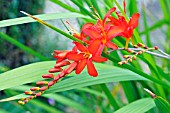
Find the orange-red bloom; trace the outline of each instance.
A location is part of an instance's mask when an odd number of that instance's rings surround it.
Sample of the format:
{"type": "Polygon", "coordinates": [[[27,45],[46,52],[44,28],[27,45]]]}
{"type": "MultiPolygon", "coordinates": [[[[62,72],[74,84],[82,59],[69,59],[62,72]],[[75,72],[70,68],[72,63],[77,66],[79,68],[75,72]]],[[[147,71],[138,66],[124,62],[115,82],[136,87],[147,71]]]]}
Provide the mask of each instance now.
{"type": "MultiPolygon", "coordinates": [[[[140,14],[138,13],[134,13],[130,19],[130,21],[126,20],[125,17],[118,12],[116,12],[116,13],[118,17],[118,19],[115,18],[111,16],[107,17],[111,20],[111,23],[115,26],[122,27],[119,29],[123,29],[123,31],[118,35],[123,37],[126,38],[126,43],[125,47],[127,50],[128,46],[128,43],[131,38],[132,38],[132,44],[133,43],[134,45],[133,37],[132,37],[133,33],[133,31],[138,25],[138,20],[140,16],[140,14]]],[[[124,11],[126,15],[126,4],[125,0],[124,1],[124,11]]]]}
{"type": "Polygon", "coordinates": [[[92,62],[92,61],[99,62],[103,62],[107,61],[107,58],[101,58],[100,56],[96,55],[96,53],[99,48],[101,42],[99,41],[101,40],[95,40],[87,47],[77,42],[74,42],[76,46],[79,51],[80,52],[70,52],[67,54],[67,58],[70,60],[72,60],[78,62],[78,64],[76,68],[76,74],[80,74],[87,64],[87,67],[89,75],[96,77],[98,74],[95,68],[93,63],[92,62]]]}

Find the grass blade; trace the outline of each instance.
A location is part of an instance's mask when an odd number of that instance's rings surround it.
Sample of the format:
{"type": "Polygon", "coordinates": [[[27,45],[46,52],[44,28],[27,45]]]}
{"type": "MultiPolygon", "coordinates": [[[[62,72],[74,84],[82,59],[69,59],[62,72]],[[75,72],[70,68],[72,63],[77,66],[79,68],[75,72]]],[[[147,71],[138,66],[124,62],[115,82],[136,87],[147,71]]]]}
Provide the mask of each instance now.
{"type": "MultiPolygon", "coordinates": [[[[96,69],[97,68],[99,75],[99,76],[95,78],[88,75],[87,71],[82,72],[80,75],[73,77],[67,79],[60,82],[56,84],[45,92],[47,95],[47,93],[51,93],[69,90],[71,89],[75,89],[92,85],[104,83],[115,82],[121,81],[138,80],[147,80],[139,75],[127,70],[119,68],[111,67],[109,65],[103,64],[95,64],[96,69]]],[[[1,90],[18,86],[23,84],[28,83],[35,81],[42,80],[41,76],[42,74],[46,74],[48,69],[50,69],[55,63],[55,61],[47,61],[43,62],[35,63],[20,67],[4,73],[0,74],[0,90],[1,90]]],[[[73,72],[71,75],[75,75],[73,72]]]]}
{"type": "Polygon", "coordinates": [[[114,112],[115,113],[144,113],[151,109],[151,108],[155,107],[155,105],[153,99],[149,98],[143,98],[145,99],[141,99],[133,102],[129,104],[114,112]]]}
{"type": "MultiPolygon", "coordinates": [[[[76,13],[72,13],[68,12],[70,13],[55,13],[47,14],[33,15],[36,17],[41,19],[42,20],[52,20],[56,19],[71,18],[86,18],[88,17],[81,14],[76,13]]],[[[0,21],[0,28],[3,27],[9,26],[22,24],[27,23],[34,22],[37,20],[34,20],[28,17],[22,17],[18,18],[5,20],[0,21]]]]}
{"type": "Polygon", "coordinates": [[[11,37],[1,32],[0,33],[0,38],[2,38],[6,40],[16,46],[30,54],[35,56],[41,60],[45,61],[43,60],[50,60],[39,53],[28,47],[19,42],[11,37]]]}

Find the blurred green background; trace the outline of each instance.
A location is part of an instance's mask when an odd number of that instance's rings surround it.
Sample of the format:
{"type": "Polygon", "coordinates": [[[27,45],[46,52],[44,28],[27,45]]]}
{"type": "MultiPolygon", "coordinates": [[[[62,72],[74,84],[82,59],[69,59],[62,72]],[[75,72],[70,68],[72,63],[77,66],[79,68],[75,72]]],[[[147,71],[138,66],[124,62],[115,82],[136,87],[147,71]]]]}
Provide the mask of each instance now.
{"type": "MultiPolygon", "coordinates": [[[[0,34],[0,73],[10,70],[17,67],[25,65],[31,63],[45,60],[49,59],[53,59],[51,53],[56,49],[71,49],[72,45],[72,41],[49,29],[35,22],[31,23],[24,24],[5,27],[0,28],[0,32],[4,33],[21,43],[31,48],[40,54],[45,57],[39,57],[32,55],[18,47],[2,37],[0,34]]],[[[113,110],[108,103],[108,101],[100,97],[95,96],[83,90],[89,90],[87,89],[82,89],[80,90],[73,90],[62,92],[56,94],[56,100],[49,98],[41,97],[32,101],[24,106],[18,105],[16,101],[12,101],[3,103],[0,103],[0,112],[5,113],[39,113],[56,113],[60,112],[73,113],[80,113],[84,110],[79,110],[78,107],[84,105],[91,110],[96,113],[109,113],[113,111],[113,110]]],[[[170,54],[170,19],[169,10],[170,12],[169,1],[167,0],[131,0],[127,1],[127,15],[130,16],[135,12],[139,11],[141,15],[138,29],[140,36],[144,43],[150,47],[156,45],[160,48],[166,52],[170,54]]],[[[78,11],[82,14],[87,15],[76,3],[79,3],[92,12],[92,9],[89,8],[92,0],[76,0],[67,1],[69,0],[63,0],[61,1],[74,9],[74,10],[62,6],[62,4],[58,2],[60,0],[0,0],[0,21],[3,20],[16,18],[26,16],[19,12],[24,11],[34,15],[38,14],[62,12],[74,12],[78,11]]],[[[123,86],[118,83],[109,83],[107,85],[115,98],[120,99],[118,102],[121,107],[128,103],[127,96],[124,92],[123,86]]],[[[82,19],[72,19],[69,18],[60,20],[54,20],[46,21],[62,30],[68,32],[64,26],[62,22],[67,20],[73,25],[75,29],[79,31],[81,25],[88,20],[82,19]]],[[[169,74],[170,70],[169,69],[170,67],[169,60],[159,58],[155,57],[157,65],[165,73],[169,74]]],[[[109,8],[113,6],[113,0],[101,0],[97,1],[101,11],[102,15],[103,15],[107,12],[109,8]]],[[[4,91],[0,91],[0,97],[9,97],[23,91],[17,91],[9,89],[4,91]]],[[[141,61],[141,67],[143,70],[143,72],[150,73],[148,65],[141,61]]],[[[89,89],[95,89],[102,92],[102,90],[98,84],[94,86],[90,86],[89,89]]],[[[130,87],[138,83],[130,82],[130,87]]],[[[156,112],[154,108],[149,112],[153,113],[156,112]]],[[[138,96],[132,100],[133,101],[141,97],[138,96]]],[[[122,0],[118,0],[120,4],[122,4],[122,0]]],[[[169,95],[166,99],[170,99],[169,95]]],[[[102,93],[104,97],[107,96],[102,93]]]]}

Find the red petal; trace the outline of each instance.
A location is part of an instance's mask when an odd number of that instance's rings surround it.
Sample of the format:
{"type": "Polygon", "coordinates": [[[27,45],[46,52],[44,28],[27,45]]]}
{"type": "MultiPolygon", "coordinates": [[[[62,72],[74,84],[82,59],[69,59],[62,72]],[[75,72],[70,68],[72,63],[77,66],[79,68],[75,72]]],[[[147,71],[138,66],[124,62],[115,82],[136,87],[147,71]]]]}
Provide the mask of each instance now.
{"type": "Polygon", "coordinates": [[[76,70],[76,74],[80,74],[85,67],[87,63],[87,59],[82,59],[84,60],[81,60],[77,66],[76,70]]]}
{"type": "Polygon", "coordinates": [[[83,55],[84,54],[73,53],[71,52],[67,54],[67,59],[69,60],[78,61],[84,58],[83,55]]]}
{"type": "Polygon", "coordinates": [[[115,18],[111,16],[109,16],[110,21],[111,19],[112,24],[116,25],[114,26],[119,26],[120,24],[119,20],[118,20],[115,18]]]}
{"type": "Polygon", "coordinates": [[[103,20],[104,24],[105,23],[107,18],[111,15],[111,13],[115,11],[117,9],[114,7],[110,9],[105,16],[103,20]]]}
{"type": "Polygon", "coordinates": [[[91,27],[86,29],[83,31],[83,32],[92,39],[101,38],[100,32],[98,32],[95,30],[96,29],[91,27]]]}
{"type": "Polygon", "coordinates": [[[136,13],[132,15],[132,17],[129,22],[129,25],[133,27],[134,28],[136,28],[138,26],[138,22],[140,15],[139,13],[136,13]]]}
{"type": "Polygon", "coordinates": [[[104,58],[97,56],[93,57],[92,56],[92,60],[96,62],[103,62],[107,61],[107,58],[104,58]]]}
{"type": "Polygon", "coordinates": [[[94,40],[91,44],[90,42],[90,45],[88,46],[88,50],[91,54],[95,54],[98,50],[100,46],[101,42],[99,39],[94,40]]]}
{"type": "Polygon", "coordinates": [[[91,60],[89,62],[88,60],[87,67],[89,75],[94,77],[98,76],[98,74],[96,70],[94,65],[91,60]]]}
{"type": "Polygon", "coordinates": [[[115,27],[111,27],[107,34],[108,35],[108,39],[106,40],[111,40],[113,38],[117,36],[122,32],[124,31],[124,28],[123,27],[113,26],[115,27]]]}
{"type": "Polygon", "coordinates": [[[101,56],[103,50],[105,45],[101,44],[98,50],[95,55],[96,56],[101,56]]]}
{"type": "Polygon", "coordinates": [[[111,49],[117,50],[118,48],[118,46],[111,42],[107,42],[106,45],[108,48],[113,48],[111,49]]]}
{"type": "Polygon", "coordinates": [[[79,50],[82,52],[86,52],[87,50],[87,48],[83,45],[77,42],[74,42],[78,49],[79,50]]]}
{"type": "Polygon", "coordinates": [[[94,24],[89,22],[89,23],[84,24],[82,27],[82,31],[87,28],[94,25],[94,24]]]}

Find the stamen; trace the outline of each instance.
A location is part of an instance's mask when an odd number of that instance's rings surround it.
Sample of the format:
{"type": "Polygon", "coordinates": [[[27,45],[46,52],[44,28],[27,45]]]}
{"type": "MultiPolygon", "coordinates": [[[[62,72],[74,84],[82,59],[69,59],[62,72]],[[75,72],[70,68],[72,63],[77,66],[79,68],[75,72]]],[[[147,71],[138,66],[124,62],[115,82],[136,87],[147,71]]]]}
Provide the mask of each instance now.
{"type": "Polygon", "coordinates": [[[67,23],[70,30],[71,31],[73,31],[73,33],[79,34],[67,20],[66,23],[67,23]]]}

